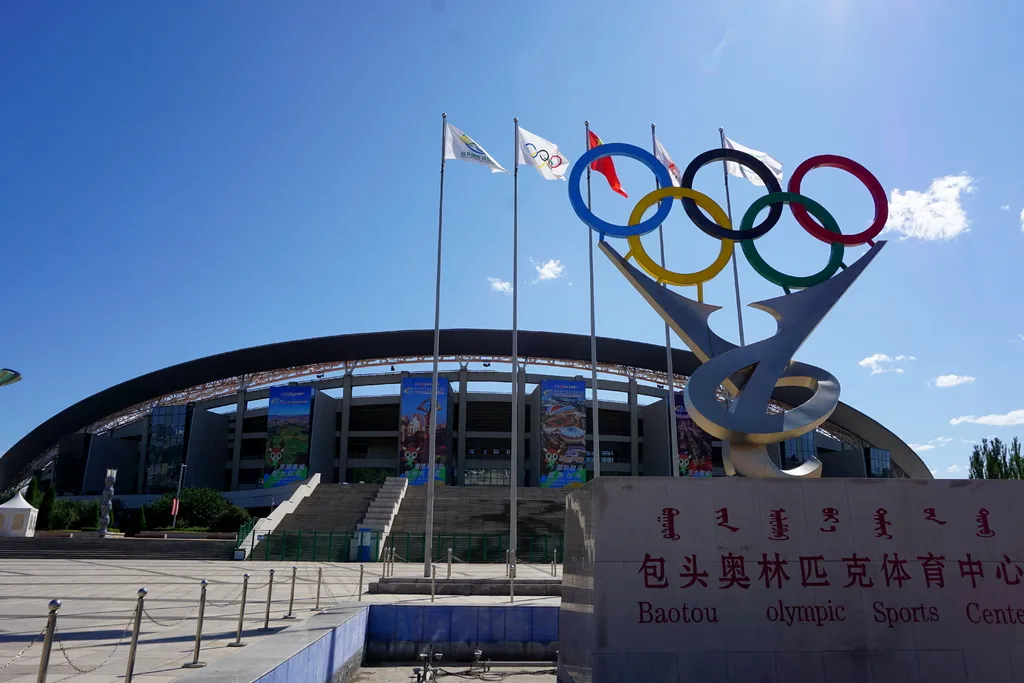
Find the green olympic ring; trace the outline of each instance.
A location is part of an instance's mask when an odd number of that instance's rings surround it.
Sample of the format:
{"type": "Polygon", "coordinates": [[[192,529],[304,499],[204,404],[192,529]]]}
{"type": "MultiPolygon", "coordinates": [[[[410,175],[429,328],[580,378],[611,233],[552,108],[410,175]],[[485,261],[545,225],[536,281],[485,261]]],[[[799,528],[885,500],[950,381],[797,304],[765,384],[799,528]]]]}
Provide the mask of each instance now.
{"type": "Polygon", "coordinates": [[[839,242],[832,242],[829,261],[820,272],[807,276],[795,276],[783,273],[771,267],[758,253],[753,240],[742,238],[743,232],[752,229],[756,218],[761,209],[775,203],[793,203],[801,205],[822,224],[826,230],[836,234],[841,234],[840,228],[832,215],[822,206],[808,197],[792,192],[777,192],[765,195],[756,200],[748,209],[741,220],[737,238],[748,261],[755,271],[767,280],[780,286],[788,293],[791,288],[807,288],[825,281],[832,277],[843,265],[844,245],[839,242]]]}

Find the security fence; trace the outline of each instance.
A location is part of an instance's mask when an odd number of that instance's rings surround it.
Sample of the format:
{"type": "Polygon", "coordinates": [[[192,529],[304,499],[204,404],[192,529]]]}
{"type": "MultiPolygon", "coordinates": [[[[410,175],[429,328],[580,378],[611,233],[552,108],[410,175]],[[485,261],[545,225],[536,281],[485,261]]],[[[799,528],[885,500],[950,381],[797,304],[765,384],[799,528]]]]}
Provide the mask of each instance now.
{"type": "MultiPolygon", "coordinates": [[[[381,559],[382,544],[393,551],[399,561],[420,562],[424,561],[426,533],[401,532],[385,535],[378,532],[340,532],[283,530],[273,532],[254,540],[249,555],[250,559],[272,561],[353,562],[377,562],[381,559]]],[[[432,561],[445,561],[449,547],[456,561],[464,563],[503,563],[507,561],[509,546],[509,534],[467,533],[438,533],[432,535],[432,561]]],[[[531,564],[551,562],[555,558],[564,557],[564,537],[560,535],[520,535],[517,540],[516,556],[519,561],[531,564]]]]}

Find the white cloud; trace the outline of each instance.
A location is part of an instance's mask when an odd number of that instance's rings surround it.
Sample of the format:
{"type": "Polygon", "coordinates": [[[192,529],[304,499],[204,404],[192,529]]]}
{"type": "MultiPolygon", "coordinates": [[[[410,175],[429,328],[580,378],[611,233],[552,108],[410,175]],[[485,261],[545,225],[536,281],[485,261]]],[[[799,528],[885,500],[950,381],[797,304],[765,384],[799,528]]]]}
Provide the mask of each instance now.
{"type": "Polygon", "coordinates": [[[1024,334],[1022,334],[1018,333],[1017,336],[1022,340],[1024,340],[1024,334]]]}
{"type": "Polygon", "coordinates": [[[857,362],[862,367],[869,368],[872,375],[888,372],[903,373],[904,369],[895,365],[898,363],[916,360],[915,356],[903,355],[892,357],[886,354],[875,354],[857,362]]]}
{"type": "Polygon", "coordinates": [[[937,447],[932,444],[909,444],[910,448],[916,452],[928,451],[937,447]]]}
{"type": "Polygon", "coordinates": [[[972,415],[956,417],[950,420],[950,425],[957,425],[965,423],[978,424],[1001,427],[1006,426],[1020,425],[1024,424],[1024,409],[1010,411],[1005,414],[996,414],[977,417],[972,415]]]}
{"type": "Polygon", "coordinates": [[[1022,209],[1022,210],[1019,217],[1021,225],[1021,229],[1023,233],[1024,231],[1024,209],[1022,209]]]}
{"type": "Polygon", "coordinates": [[[885,230],[898,232],[903,240],[913,238],[927,241],[951,239],[969,230],[970,223],[960,201],[962,192],[971,193],[975,190],[973,178],[965,174],[935,178],[925,193],[909,190],[901,193],[899,189],[894,188],[891,193],[890,211],[885,230]]]}
{"type": "Polygon", "coordinates": [[[487,279],[490,284],[491,290],[509,295],[513,294],[513,288],[511,282],[495,277],[488,277],[487,279]]]}
{"type": "Polygon", "coordinates": [[[533,262],[537,275],[535,282],[557,279],[564,275],[565,267],[559,260],[551,259],[544,263],[540,264],[533,262]]]}
{"type": "Polygon", "coordinates": [[[953,464],[946,468],[946,473],[961,473],[961,468],[959,464],[953,464]]]}
{"type": "Polygon", "coordinates": [[[931,473],[933,476],[937,475],[937,469],[935,468],[929,468],[931,473]]]}
{"type": "Polygon", "coordinates": [[[936,377],[929,383],[936,387],[941,388],[945,388],[954,387],[963,384],[970,384],[974,382],[976,378],[972,376],[950,374],[936,377]]]}
{"type": "Polygon", "coordinates": [[[962,443],[970,445],[974,445],[976,442],[976,440],[968,439],[960,438],[961,443],[962,443]]]}
{"type": "Polygon", "coordinates": [[[1003,205],[999,207],[1001,210],[1008,211],[1010,208],[1010,206],[1008,205],[1003,205]]]}

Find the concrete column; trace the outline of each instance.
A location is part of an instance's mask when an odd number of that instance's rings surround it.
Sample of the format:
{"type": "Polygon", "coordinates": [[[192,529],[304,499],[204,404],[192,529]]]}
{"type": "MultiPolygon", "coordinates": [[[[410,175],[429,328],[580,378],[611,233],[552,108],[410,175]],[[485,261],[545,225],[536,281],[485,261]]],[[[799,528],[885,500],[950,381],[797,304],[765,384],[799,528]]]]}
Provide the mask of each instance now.
{"type": "Polygon", "coordinates": [[[459,369],[459,401],[458,436],[457,464],[458,474],[458,480],[454,482],[457,485],[464,485],[465,479],[466,455],[467,412],[468,390],[468,369],[464,366],[459,369]]]}
{"type": "Polygon", "coordinates": [[[637,383],[635,378],[630,377],[628,385],[628,402],[630,418],[630,476],[639,476],[639,435],[638,402],[637,383]]]}
{"type": "Polygon", "coordinates": [[[350,416],[352,401],[352,392],[353,376],[347,372],[343,379],[343,395],[340,400],[341,423],[340,434],[340,442],[338,456],[338,482],[347,481],[347,470],[349,450],[350,416]]]}
{"type": "MultiPolygon", "coordinates": [[[[142,437],[139,443],[139,448],[137,474],[137,483],[136,494],[143,494],[146,478],[146,460],[148,449],[148,441],[150,430],[150,424],[151,418],[148,416],[144,418],[142,437]]],[[[55,471],[54,473],[54,486],[56,482],[55,471]]]]}
{"type": "Polygon", "coordinates": [[[235,425],[235,430],[233,446],[231,478],[231,486],[230,490],[234,491],[239,489],[239,475],[244,426],[244,420],[246,409],[246,391],[244,387],[237,394],[236,404],[235,425]]]}
{"type": "Polygon", "coordinates": [[[525,486],[525,467],[526,457],[525,440],[526,396],[525,392],[526,378],[526,373],[525,368],[520,367],[518,377],[515,378],[518,383],[518,394],[519,404],[517,407],[518,411],[518,419],[519,433],[512,437],[518,439],[517,450],[517,469],[518,481],[517,485],[521,487],[525,486]]]}

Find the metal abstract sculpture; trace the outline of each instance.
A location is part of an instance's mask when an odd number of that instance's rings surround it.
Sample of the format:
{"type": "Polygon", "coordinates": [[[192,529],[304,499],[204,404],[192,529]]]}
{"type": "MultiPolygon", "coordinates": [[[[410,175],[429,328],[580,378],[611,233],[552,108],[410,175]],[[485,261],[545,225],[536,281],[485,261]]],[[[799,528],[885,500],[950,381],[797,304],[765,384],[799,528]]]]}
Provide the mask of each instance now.
{"type": "Polygon", "coordinates": [[[701,154],[690,163],[682,177],[682,187],[673,187],[668,171],[652,154],[632,145],[613,143],[592,148],[576,162],[569,180],[570,202],[584,223],[601,234],[600,249],[702,362],[687,383],[683,397],[688,414],[703,430],[729,444],[723,456],[726,473],[752,477],[820,477],[822,463],[813,457],[794,469],[782,470],[769,459],[766,446],[811,432],[827,420],[838,404],[840,389],[838,380],[824,369],[791,360],[793,355],[884,246],[885,241],[872,242],[884,226],[889,212],[883,188],[867,170],[852,160],[831,155],[810,158],[798,167],[789,181],[789,192],[782,192],[777,180],[759,160],[738,150],[718,149],[701,154]],[[749,304],[774,316],[779,328],[773,336],[747,346],[737,346],[715,334],[708,325],[708,317],[720,307],[703,303],[703,284],[718,275],[732,257],[737,241],[754,270],[786,291],[784,296],[749,304]],[[597,218],[584,203],[578,187],[583,172],[593,161],[614,154],[639,160],[654,172],[662,187],[639,200],[626,226],[612,225],[597,218]],[[639,237],[654,230],[667,216],[674,198],[681,200],[689,217],[703,232],[721,240],[723,248],[711,266],[693,273],[676,273],[656,263],[644,250],[639,237]],[[842,235],[834,218],[818,203],[799,194],[801,180],[810,169],[826,165],[851,172],[867,186],[876,205],[873,224],[857,235],[842,235]],[[752,242],[770,231],[779,220],[783,203],[790,204],[795,220],[814,237],[831,245],[831,256],[825,268],[811,276],[798,277],[779,272],[765,263],[752,242]],[[748,166],[763,179],[770,193],[754,202],[742,218],[739,231],[733,229],[725,212],[712,199],[691,189],[693,178],[701,166],[725,158],[748,166]],[[775,415],[766,411],[773,391],[780,386],[798,386],[812,390],[812,396],[801,405],[775,415]],[[871,249],[848,268],[843,263],[844,246],[871,244],[871,249]],[[624,258],[604,239],[606,235],[627,238],[630,249],[624,258]],[[697,287],[697,301],[672,291],[662,284],[697,287]],[[764,207],[771,207],[767,216],[757,227],[753,222],[764,207]],[[643,222],[644,211],[659,202],[656,214],[643,222]],[[728,402],[719,401],[720,386],[731,396],[728,402]],[[700,212],[702,208],[711,215],[711,221],[700,212]],[[639,268],[628,262],[635,257],[639,268]]]}

